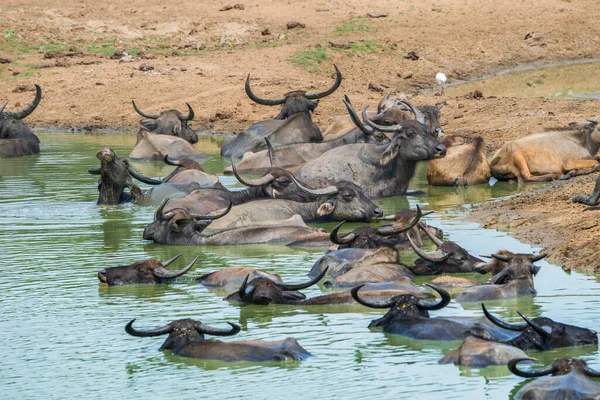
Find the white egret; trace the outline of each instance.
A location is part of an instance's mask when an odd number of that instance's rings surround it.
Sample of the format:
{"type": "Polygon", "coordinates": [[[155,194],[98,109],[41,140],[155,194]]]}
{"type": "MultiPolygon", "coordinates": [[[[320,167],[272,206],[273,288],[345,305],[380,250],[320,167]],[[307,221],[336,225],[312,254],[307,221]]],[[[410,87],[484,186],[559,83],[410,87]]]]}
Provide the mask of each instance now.
{"type": "Polygon", "coordinates": [[[440,72],[438,72],[435,77],[435,78],[437,82],[440,87],[440,94],[443,95],[444,91],[444,85],[447,81],[446,75],[444,73],[440,72]]]}

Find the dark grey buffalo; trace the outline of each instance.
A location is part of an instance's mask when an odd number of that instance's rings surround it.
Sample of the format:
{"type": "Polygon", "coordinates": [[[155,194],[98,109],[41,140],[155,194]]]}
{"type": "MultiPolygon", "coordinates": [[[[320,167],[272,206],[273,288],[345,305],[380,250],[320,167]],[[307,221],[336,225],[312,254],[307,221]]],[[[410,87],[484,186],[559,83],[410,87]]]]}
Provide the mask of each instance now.
{"type": "Polygon", "coordinates": [[[198,256],[190,263],[182,269],[174,271],[169,271],[166,268],[183,254],[180,254],[167,261],[163,262],[156,259],[151,259],[124,266],[120,266],[103,269],[98,272],[98,278],[102,284],[105,284],[110,286],[117,285],[144,284],[159,284],[164,283],[183,275],[191,269],[199,257],[198,256]]]}
{"type": "Polygon", "coordinates": [[[596,204],[600,198],[600,175],[595,184],[594,188],[592,192],[589,196],[584,194],[578,195],[573,197],[572,200],[573,202],[582,203],[591,206],[585,209],[588,210],[596,210],[600,209],[600,206],[596,204]]]}
{"type": "Polygon", "coordinates": [[[346,180],[355,183],[364,189],[366,195],[370,198],[378,198],[391,196],[404,195],[413,176],[418,161],[431,159],[445,154],[446,149],[432,134],[428,133],[426,126],[415,120],[408,120],[396,125],[387,127],[375,124],[367,118],[366,107],[363,111],[363,118],[367,125],[384,132],[394,132],[393,136],[389,144],[350,144],[332,149],[324,153],[319,157],[304,164],[294,169],[298,178],[309,184],[320,186],[328,184],[334,180],[346,180]]]}
{"type": "Polygon", "coordinates": [[[490,284],[479,285],[467,288],[456,298],[456,302],[477,302],[487,300],[492,300],[513,298],[534,295],[537,293],[534,287],[533,277],[537,274],[540,268],[532,263],[536,262],[544,258],[546,254],[535,255],[529,254],[515,254],[514,256],[504,255],[492,254],[493,257],[509,264],[506,268],[491,278],[490,284]]]}
{"type": "Polygon", "coordinates": [[[193,120],[195,115],[193,109],[189,103],[186,103],[189,113],[185,115],[176,110],[170,110],[164,111],[158,114],[152,114],[145,112],[138,108],[134,101],[132,100],[133,107],[138,114],[147,119],[141,120],[140,124],[148,131],[156,134],[173,136],[181,138],[192,144],[198,142],[198,137],[195,131],[188,126],[188,122],[193,120]]]}
{"type": "Polygon", "coordinates": [[[580,359],[568,357],[556,360],[549,366],[540,369],[524,371],[518,368],[518,364],[525,361],[534,361],[530,358],[518,358],[511,360],[508,364],[508,369],[515,375],[526,378],[544,377],[530,382],[521,388],[513,397],[516,400],[544,400],[548,399],[557,400],[577,400],[600,399],[600,385],[589,378],[600,378],[600,372],[594,370],[588,366],[586,362],[580,359]]]}
{"type": "Polygon", "coordinates": [[[191,183],[163,183],[163,181],[146,177],[131,167],[127,159],[122,159],[109,147],[105,147],[97,152],[96,157],[100,160],[101,164],[100,168],[92,168],[88,169],[89,174],[100,175],[98,186],[99,196],[97,202],[100,205],[112,205],[130,202],[135,202],[139,204],[157,204],[167,197],[182,197],[201,187],[197,182],[191,183]],[[151,185],[159,185],[152,189],[144,192],[133,182],[132,178],[151,185]]]}
{"type": "Polygon", "coordinates": [[[302,360],[312,356],[305,349],[301,347],[295,339],[290,337],[283,340],[275,341],[250,340],[242,341],[224,342],[212,339],[206,339],[204,335],[221,336],[231,336],[237,334],[241,329],[239,325],[230,323],[231,329],[214,328],[192,319],[182,319],[174,321],[162,327],[148,330],[138,330],[133,328],[133,319],[126,325],[125,330],[130,335],[140,337],[148,337],[164,335],[169,335],[159,350],[169,350],[176,356],[225,361],[229,362],[242,361],[260,362],[267,361],[302,360]]]}
{"type": "Polygon", "coordinates": [[[246,80],[245,89],[249,98],[259,104],[270,106],[284,105],[279,114],[274,120],[261,121],[253,125],[230,141],[224,143],[221,149],[221,155],[225,157],[240,157],[247,152],[256,152],[267,148],[263,139],[268,138],[274,146],[294,143],[321,142],[323,138],[320,130],[312,121],[310,113],[314,111],[318,104],[318,100],[331,94],[339,87],[342,81],[342,75],[338,68],[334,66],[336,73],[336,82],[328,89],[321,92],[312,92],[298,91],[290,92],[276,99],[264,99],[257,96],[250,87],[250,74],[246,80]]]}
{"type": "Polygon", "coordinates": [[[21,121],[32,113],[40,103],[42,96],[41,87],[35,83],[36,94],[32,103],[26,107],[16,112],[10,112],[4,111],[8,101],[0,105],[0,159],[5,158],[39,154],[40,150],[38,137],[21,121]]]}
{"type": "Polygon", "coordinates": [[[531,319],[518,312],[525,322],[520,324],[504,322],[490,313],[482,302],[482,308],[487,318],[492,322],[501,328],[521,333],[519,335],[503,342],[505,344],[511,345],[526,351],[532,350],[541,351],[545,351],[557,348],[598,344],[598,337],[596,332],[592,330],[558,322],[546,317],[539,317],[531,319]]]}
{"type": "Polygon", "coordinates": [[[352,297],[359,303],[370,308],[385,309],[390,309],[382,318],[375,319],[370,323],[369,328],[382,327],[384,333],[396,334],[422,340],[461,340],[475,332],[482,336],[490,335],[492,337],[506,337],[504,330],[487,323],[485,319],[477,317],[442,317],[430,318],[429,311],[438,310],[447,306],[451,299],[449,293],[442,289],[426,283],[442,297],[438,302],[425,301],[422,297],[413,295],[402,295],[396,296],[382,303],[374,303],[367,301],[358,295],[362,285],[356,287],[351,290],[352,297]]]}

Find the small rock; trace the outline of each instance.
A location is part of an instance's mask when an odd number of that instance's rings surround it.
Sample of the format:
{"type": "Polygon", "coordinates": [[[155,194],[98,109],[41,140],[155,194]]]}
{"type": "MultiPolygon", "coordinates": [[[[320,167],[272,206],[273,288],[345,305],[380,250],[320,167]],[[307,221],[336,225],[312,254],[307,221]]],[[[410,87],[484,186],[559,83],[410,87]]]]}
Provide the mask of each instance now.
{"type": "Polygon", "coordinates": [[[282,33],[281,32],[278,36],[278,40],[282,40],[286,38],[286,35],[282,33]]]}
{"type": "Polygon", "coordinates": [[[369,90],[377,92],[384,92],[386,88],[388,88],[390,87],[382,84],[369,83],[369,87],[368,85],[369,90]]]}
{"type": "Polygon", "coordinates": [[[193,42],[184,44],[179,46],[179,49],[190,49],[198,51],[206,49],[206,44],[205,42],[197,41],[198,42],[193,42]]]}
{"type": "Polygon", "coordinates": [[[366,15],[370,18],[383,18],[388,16],[389,15],[385,13],[375,12],[370,12],[366,15]]]}
{"type": "Polygon", "coordinates": [[[96,82],[95,85],[98,86],[104,86],[105,84],[101,82],[96,82]]]}
{"type": "Polygon", "coordinates": [[[35,86],[31,85],[21,84],[23,85],[18,85],[17,87],[12,90],[12,92],[17,93],[33,91],[37,91],[36,90],[35,86]]]}
{"type": "Polygon", "coordinates": [[[531,81],[528,81],[526,82],[527,86],[534,88],[532,87],[536,87],[536,84],[535,83],[531,81]]]}
{"type": "Polygon", "coordinates": [[[230,5],[225,6],[218,10],[221,11],[228,11],[234,9],[240,10],[244,10],[245,8],[245,6],[243,4],[239,3],[238,4],[230,5]]]}
{"type": "Polygon", "coordinates": [[[330,41],[329,43],[330,47],[334,48],[349,49],[350,47],[350,43],[347,41],[330,41]]]}
{"type": "Polygon", "coordinates": [[[455,114],[454,117],[454,119],[458,119],[463,118],[463,114],[455,114]]]}
{"type": "Polygon", "coordinates": [[[535,34],[535,32],[530,32],[525,35],[524,39],[526,43],[530,46],[539,46],[541,47],[546,46],[546,41],[544,37],[540,35],[535,34]]]}
{"type": "Polygon", "coordinates": [[[405,59],[409,59],[410,60],[415,61],[419,59],[419,56],[413,51],[409,51],[406,56],[404,56],[405,59]]]}
{"type": "Polygon", "coordinates": [[[143,71],[147,71],[154,70],[154,66],[147,64],[143,63],[138,66],[138,70],[143,71]]]}
{"type": "Polygon", "coordinates": [[[399,77],[403,79],[408,79],[412,78],[413,74],[413,72],[412,71],[408,71],[401,74],[398,74],[399,77]]]}
{"type": "Polygon", "coordinates": [[[2,57],[0,55],[0,64],[7,64],[12,63],[12,60],[8,58],[2,57]]]}
{"type": "Polygon", "coordinates": [[[477,90],[475,90],[464,95],[463,97],[467,99],[483,99],[484,97],[483,93],[481,91],[477,90]]]}
{"type": "Polygon", "coordinates": [[[297,21],[292,21],[287,23],[287,29],[301,28],[305,28],[306,27],[305,24],[301,23],[297,21]]]}
{"type": "Polygon", "coordinates": [[[233,117],[233,113],[229,112],[216,112],[214,116],[210,118],[209,119],[210,122],[214,122],[218,120],[220,120],[229,119],[233,117]]]}
{"type": "Polygon", "coordinates": [[[60,51],[49,51],[45,53],[44,52],[43,58],[46,59],[52,59],[57,58],[64,57],[64,53],[60,51]]]}
{"type": "Polygon", "coordinates": [[[17,71],[13,71],[12,74],[12,76],[16,76],[21,74],[21,72],[17,71]]]}
{"type": "Polygon", "coordinates": [[[263,36],[267,36],[271,34],[270,30],[269,28],[265,28],[265,29],[261,31],[261,35],[263,36]]]}

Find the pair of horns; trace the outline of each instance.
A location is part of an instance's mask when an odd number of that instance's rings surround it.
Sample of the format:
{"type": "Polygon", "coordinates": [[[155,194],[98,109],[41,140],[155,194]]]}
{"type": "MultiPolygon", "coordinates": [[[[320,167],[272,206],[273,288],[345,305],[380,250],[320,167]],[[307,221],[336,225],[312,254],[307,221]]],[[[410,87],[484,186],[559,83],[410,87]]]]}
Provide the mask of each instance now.
{"type": "Polygon", "coordinates": [[[538,377],[556,373],[560,371],[557,361],[575,361],[579,364],[584,366],[582,370],[583,374],[589,377],[596,378],[600,377],[600,373],[587,366],[587,364],[581,360],[572,358],[570,359],[563,359],[555,361],[549,366],[537,370],[523,371],[517,368],[517,364],[523,361],[536,361],[532,358],[516,358],[518,359],[513,359],[508,362],[508,369],[515,375],[527,378],[538,377]]]}
{"type": "MultiPolygon", "coordinates": [[[[159,118],[161,114],[153,114],[147,113],[142,110],[138,108],[134,101],[132,99],[132,103],[135,110],[138,114],[146,118],[155,119],[159,118]]],[[[188,115],[179,115],[178,118],[182,121],[190,121],[194,118],[195,114],[193,109],[189,103],[186,103],[186,104],[188,108],[188,115]]]]}
{"type": "MultiPolygon", "coordinates": [[[[311,280],[305,283],[299,284],[282,284],[276,283],[275,286],[284,291],[295,291],[304,289],[314,285],[318,282],[325,276],[327,272],[329,267],[325,267],[323,271],[317,276],[311,280]]],[[[250,275],[249,273],[245,278],[243,282],[238,291],[240,299],[247,302],[251,302],[251,298],[253,293],[256,288],[253,288],[250,293],[246,293],[247,289],[248,282],[250,275]]]]}
{"type": "MultiPolygon", "coordinates": [[[[126,160],[128,167],[128,173],[134,178],[144,183],[153,185],[157,185],[163,183],[163,181],[159,179],[148,178],[139,172],[129,165],[129,162],[126,160]]],[[[101,167],[94,167],[92,168],[88,168],[88,173],[95,175],[101,175],[101,167]]]]}
{"type": "MultiPolygon", "coordinates": [[[[236,334],[242,329],[239,325],[227,322],[231,327],[231,329],[222,329],[208,326],[197,320],[194,327],[198,333],[216,336],[231,336],[236,334]]],[[[125,330],[128,334],[138,337],[152,337],[171,333],[174,329],[174,325],[168,324],[159,328],[147,330],[135,330],[132,325],[136,319],[133,319],[126,325],[125,330]]]]}
{"type": "MultiPolygon", "coordinates": [[[[451,299],[450,294],[446,291],[433,285],[429,284],[424,284],[437,292],[441,297],[440,301],[436,303],[432,302],[428,302],[420,298],[418,300],[416,306],[423,310],[438,310],[443,308],[447,306],[451,299]]],[[[365,284],[352,288],[351,293],[352,297],[359,303],[365,306],[372,308],[391,308],[397,303],[392,297],[388,302],[382,303],[371,303],[359,297],[358,292],[365,284]]]]}
{"type": "Polygon", "coordinates": [[[170,271],[166,269],[169,265],[179,258],[182,254],[181,253],[169,260],[161,264],[163,265],[154,269],[153,273],[157,278],[166,279],[173,279],[178,277],[188,272],[193,266],[200,256],[198,256],[189,264],[183,268],[175,271],[170,271]]]}
{"type": "MultiPolygon", "coordinates": [[[[398,124],[390,126],[385,126],[379,125],[369,119],[367,113],[368,105],[363,108],[361,113],[362,119],[368,126],[365,126],[356,113],[351,104],[349,98],[345,95],[344,103],[354,124],[362,131],[366,134],[373,134],[374,129],[378,131],[395,133],[396,132],[400,132],[403,128],[402,124],[398,124]]],[[[406,104],[414,115],[416,120],[425,125],[425,119],[423,113],[411,103],[402,99],[400,103],[406,104]]]]}
{"type": "MultiPolygon", "coordinates": [[[[490,256],[496,259],[505,262],[509,262],[516,256],[515,254],[511,255],[497,254],[492,254],[489,256],[487,255],[482,255],[482,257],[484,257],[489,258],[490,256]]],[[[533,255],[528,255],[528,259],[529,258],[531,262],[536,262],[546,257],[548,255],[541,253],[543,254],[533,255]]]]}
{"type": "MultiPolygon", "coordinates": [[[[190,219],[201,220],[211,220],[218,219],[226,215],[231,209],[234,203],[230,202],[228,206],[225,209],[216,211],[207,215],[199,214],[192,213],[186,210],[186,212],[190,215],[190,219]]],[[[163,221],[167,221],[171,219],[174,215],[174,211],[164,212],[164,208],[170,199],[171,198],[165,198],[159,207],[156,212],[156,220],[163,221]]]]}
{"type": "Polygon", "coordinates": [[[532,328],[537,334],[546,339],[550,339],[551,333],[549,332],[540,325],[536,323],[524,315],[520,312],[516,312],[525,320],[525,323],[517,324],[508,323],[501,320],[495,316],[490,313],[482,302],[482,308],[485,315],[491,322],[500,327],[508,330],[517,331],[524,331],[528,326],[532,328]]]}
{"type": "Polygon", "coordinates": [[[444,251],[439,248],[444,242],[438,238],[426,229],[427,228],[420,223],[417,225],[424,231],[431,241],[435,244],[438,249],[434,254],[427,253],[417,246],[412,238],[410,233],[407,232],[406,234],[410,244],[413,249],[421,258],[434,263],[440,263],[446,261],[452,254],[444,251]]]}
{"type": "MultiPolygon", "coordinates": [[[[257,96],[252,90],[250,86],[250,75],[249,73],[245,82],[245,89],[246,93],[250,99],[259,104],[269,106],[275,106],[279,105],[284,104],[286,100],[286,96],[281,97],[273,99],[264,99],[257,96]]],[[[336,65],[334,65],[336,75],[336,79],[334,83],[331,87],[324,91],[320,92],[305,92],[304,97],[310,100],[314,100],[322,98],[327,96],[331,94],[337,90],[340,85],[342,81],[342,75],[340,71],[336,65]]]]}
{"type": "Polygon", "coordinates": [[[6,100],[0,107],[0,113],[2,113],[6,116],[16,119],[20,120],[28,116],[36,109],[40,102],[42,97],[42,93],[40,85],[35,84],[36,92],[35,98],[31,104],[17,112],[4,112],[4,109],[8,103],[6,100]]]}
{"type": "MultiPolygon", "coordinates": [[[[409,223],[399,227],[392,225],[386,225],[381,227],[377,229],[377,233],[384,237],[399,234],[407,231],[413,228],[419,221],[423,214],[418,204],[417,207],[417,211],[416,215],[409,223]]],[[[338,236],[338,232],[341,227],[346,221],[343,221],[335,227],[330,234],[330,239],[333,243],[341,245],[345,244],[350,243],[356,239],[356,235],[352,232],[348,233],[348,234],[341,238],[338,236]]]]}

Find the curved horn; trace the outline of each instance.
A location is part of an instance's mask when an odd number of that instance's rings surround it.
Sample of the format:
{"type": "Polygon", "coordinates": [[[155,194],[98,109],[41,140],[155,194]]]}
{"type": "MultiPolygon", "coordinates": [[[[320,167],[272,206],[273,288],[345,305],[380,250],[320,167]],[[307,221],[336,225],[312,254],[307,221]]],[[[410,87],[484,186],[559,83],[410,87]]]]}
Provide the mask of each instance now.
{"type": "Polygon", "coordinates": [[[421,258],[431,262],[438,263],[445,261],[449,258],[451,254],[439,251],[435,253],[444,253],[436,255],[429,254],[424,251],[417,246],[414,242],[409,232],[406,232],[406,235],[412,248],[421,258]]]}
{"type": "Polygon", "coordinates": [[[358,296],[358,291],[366,284],[362,284],[360,285],[355,287],[351,289],[351,294],[355,301],[359,302],[358,303],[367,307],[380,309],[383,308],[390,308],[394,306],[395,302],[391,300],[385,303],[371,303],[363,299],[358,296]]]}
{"type": "Polygon", "coordinates": [[[100,175],[101,173],[101,168],[97,167],[93,167],[95,168],[88,168],[88,173],[92,174],[93,175],[100,175]]]}
{"type": "Polygon", "coordinates": [[[160,205],[156,212],[156,220],[161,221],[166,221],[171,219],[174,213],[170,212],[169,212],[165,214],[163,212],[166,205],[170,198],[165,198],[161,204],[160,205]]]}
{"type": "Polygon", "coordinates": [[[493,315],[488,311],[483,303],[482,302],[482,307],[484,314],[491,322],[500,327],[508,330],[517,331],[523,331],[525,330],[527,325],[523,323],[524,324],[513,324],[505,322],[501,320],[493,315]]]}
{"type": "Polygon", "coordinates": [[[422,216],[422,212],[418,204],[417,207],[417,212],[415,217],[409,223],[399,227],[393,225],[389,226],[382,226],[377,230],[380,235],[384,236],[388,236],[401,233],[409,230],[413,228],[419,221],[422,216]]]}
{"type": "Polygon", "coordinates": [[[42,94],[41,87],[35,83],[36,93],[35,98],[31,104],[19,111],[15,112],[6,112],[5,115],[19,120],[24,118],[31,114],[35,110],[39,104],[41,100],[42,94]]]}
{"type": "Polygon", "coordinates": [[[538,261],[546,257],[548,255],[546,254],[541,254],[530,257],[530,259],[533,263],[534,262],[538,261]]]}
{"type": "MultiPolygon", "coordinates": [[[[193,266],[197,260],[200,256],[198,255],[192,262],[183,268],[175,271],[169,271],[164,268],[169,264],[163,264],[163,267],[158,267],[152,272],[156,277],[164,279],[171,279],[176,278],[188,272],[193,266]]],[[[177,258],[182,255],[180,254],[174,258],[177,258]]],[[[168,261],[172,261],[174,259],[168,261]]]]}
{"type": "Polygon", "coordinates": [[[266,146],[267,144],[268,155],[270,162],[270,166],[273,167],[274,161],[275,159],[274,150],[268,138],[265,138],[266,146]]]}
{"type": "Polygon", "coordinates": [[[138,172],[130,166],[128,166],[128,170],[130,175],[134,178],[144,183],[155,185],[157,185],[163,183],[162,180],[159,180],[146,177],[140,173],[138,172]]]}
{"type": "Polygon", "coordinates": [[[377,107],[377,112],[378,114],[382,112],[383,111],[382,108],[384,103],[388,100],[390,96],[390,92],[387,92],[379,103],[377,107]]]}
{"type": "Polygon", "coordinates": [[[250,74],[248,74],[245,84],[245,89],[246,93],[251,100],[259,104],[269,106],[274,106],[283,104],[286,100],[285,96],[280,97],[275,99],[263,99],[255,95],[252,90],[250,86],[250,74]]]}
{"type": "Polygon", "coordinates": [[[287,171],[288,175],[301,191],[311,195],[318,196],[332,195],[338,193],[339,191],[337,187],[332,185],[324,188],[318,189],[310,189],[305,186],[298,181],[293,174],[287,171]]]}
{"type": "Polygon", "coordinates": [[[246,180],[241,177],[237,171],[235,164],[232,160],[232,169],[235,176],[237,180],[241,183],[246,186],[253,187],[257,187],[265,185],[273,181],[276,178],[272,174],[268,173],[264,175],[260,178],[250,180],[246,180]]]}
{"type": "Polygon", "coordinates": [[[368,106],[365,106],[362,111],[361,115],[364,122],[371,127],[380,131],[385,132],[393,132],[391,133],[399,132],[403,129],[402,125],[399,124],[390,126],[384,126],[378,125],[372,121],[367,117],[367,113],[366,113],[368,106]]]}
{"type": "Polygon", "coordinates": [[[441,297],[440,301],[436,303],[430,302],[420,299],[417,302],[417,306],[424,310],[437,310],[441,309],[445,307],[450,303],[451,297],[449,293],[443,289],[437,287],[431,284],[424,284],[427,286],[435,290],[441,297]]]}
{"type": "Polygon", "coordinates": [[[133,99],[132,102],[132,103],[135,110],[138,114],[146,118],[155,119],[159,118],[160,114],[150,114],[145,112],[138,108],[133,99]]]}
{"type": "Polygon", "coordinates": [[[406,100],[401,100],[401,104],[402,103],[408,106],[411,111],[415,116],[415,119],[419,122],[423,124],[425,124],[425,118],[422,112],[416,107],[413,104],[406,100]]]}
{"type": "Polygon", "coordinates": [[[374,130],[370,127],[369,126],[365,126],[359,118],[352,106],[348,97],[349,96],[345,96],[345,98],[343,101],[348,111],[349,115],[355,126],[359,128],[363,133],[368,134],[372,134],[374,130]]]}
{"type": "Polygon", "coordinates": [[[242,284],[238,290],[238,294],[241,300],[248,302],[250,301],[247,299],[246,292],[247,285],[250,275],[249,273],[245,278],[242,284]]]}
{"type": "Polygon", "coordinates": [[[8,103],[8,100],[4,102],[0,107],[0,112],[1,114],[4,110],[4,109],[8,103]]]}
{"type": "Polygon", "coordinates": [[[427,229],[423,224],[419,222],[419,228],[421,228],[432,242],[439,248],[443,243],[443,241],[438,238],[427,229]]]}
{"type": "MultiPolygon", "coordinates": [[[[391,215],[379,218],[378,220],[388,220],[395,221],[396,219],[395,213],[391,215]]],[[[425,210],[427,211],[422,211],[422,217],[429,215],[435,212],[434,210],[425,210]]]]}
{"type": "Polygon", "coordinates": [[[137,330],[133,328],[133,322],[137,319],[132,319],[125,327],[125,331],[129,334],[133,336],[140,337],[149,337],[162,335],[170,333],[173,331],[173,327],[169,324],[159,328],[148,330],[137,330]]]}
{"type": "Polygon", "coordinates": [[[536,333],[543,338],[547,339],[551,339],[551,334],[538,324],[534,322],[521,313],[521,312],[517,311],[517,312],[536,333]]]}
{"type": "Polygon", "coordinates": [[[307,288],[315,284],[324,277],[327,272],[329,267],[327,265],[319,275],[308,282],[306,283],[293,285],[285,284],[277,284],[277,286],[283,290],[291,291],[300,290],[307,288]]]}
{"type": "Polygon", "coordinates": [[[340,245],[351,243],[354,240],[356,236],[355,234],[351,232],[344,236],[344,238],[339,238],[337,234],[341,226],[347,221],[343,221],[337,225],[331,232],[330,235],[330,239],[332,243],[340,245]]]}
{"type": "Polygon", "coordinates": [[[600,372],[594,370],[588,366],[585,366],[583,370],[585,375],[589,376],[587,377],[599,378],[600,376],[600,372]]]}
{"type": "Polygon", "coordinates": [[[340,71],[336,65],[334,65],[336,75],[336,79],[334,83],[331,87],[324,91],[320,92],[307,92],[305,95],[306,98],[310,100],[314,100],[322,98],[327,96],[331,94],[336,91],[341,84],[342,80],[342,75],[340,71]]]}
{"type": "Polygon", "coordinates": [[[179,119],[182,121],[192,121],[195,115],[194,111],[192,107],[189,103],[186,102],[187,108],[188,106],[188,111],[189,111],[187,116],[182,116],[184,115],[179,116],[179,119]]]}
{"type": "Polygon", "coordinates": [[[227,322],[231,327],[231,330],[211,327],[202,323],[203,322],[199,322],[195,325],[195,329],[202,334],[206,334],[216,336],[231,336],[237,334],[242,328],[238,325],[233,323],[227,322]]]}
{"type": "Polygon", "coordinates": [[[510,262],[511,259],[512,261],[513,256],[498,254],[493,253],[491,256],[496,259],[505,262],[510,262]]]}
{"type": "Polygon", "coordinates": [[[166,154],[163,159],[164,163],[166,163],[168,165],[176,166],[180,166],[180,162],[178,161],[173,160],[169,160],[168,155],[169,154],[166,154]]]}
{"type": "Polygon", "coordinates": [[[535,359],[529,358],[516,358],[518,359],[513,359],[508,362],[508,369],[514,374],[518,376],[527,378],[538,377],[547,375],[552,374],[557,371],[553,364],[544,368],[535,370],[525,371],[520,370],[517,368],[517,364],[523,361],[535,361],[535,359]]]}
{"type": "Polygon", "coordinates": [[[207,215],[199,214],[192,213],[188,211],[188,212],[192,218],[202,220],[213,220],[221,218],[230,212],[231,209],[234,203],[230,201],[229,205],[222,211],[218,210],[207,215]]]}
{"type": "Polygon", "coordinates": [[[162,262],[163,267],[167,267],[176,260],[183,254],[181,253],[176,256],[168,260],[163,263],[162,262]]]}

